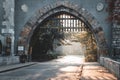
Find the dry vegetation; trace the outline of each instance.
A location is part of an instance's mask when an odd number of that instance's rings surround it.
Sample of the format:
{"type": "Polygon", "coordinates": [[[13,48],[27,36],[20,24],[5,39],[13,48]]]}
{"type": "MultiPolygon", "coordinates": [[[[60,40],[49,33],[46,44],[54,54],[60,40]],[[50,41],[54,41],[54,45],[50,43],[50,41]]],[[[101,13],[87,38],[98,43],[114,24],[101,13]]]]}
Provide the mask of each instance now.
{"type": "Polygon", "coordinates": [[[83,45],[84,46],[86,47],[85,57],[85,61],[88,62],[92,62],[97,61],[97,48],[95,40],[93,34],[90,32],[82,32],[82,33],[74,35],[74,37],[75,35],[78,39],[83,45]]]}

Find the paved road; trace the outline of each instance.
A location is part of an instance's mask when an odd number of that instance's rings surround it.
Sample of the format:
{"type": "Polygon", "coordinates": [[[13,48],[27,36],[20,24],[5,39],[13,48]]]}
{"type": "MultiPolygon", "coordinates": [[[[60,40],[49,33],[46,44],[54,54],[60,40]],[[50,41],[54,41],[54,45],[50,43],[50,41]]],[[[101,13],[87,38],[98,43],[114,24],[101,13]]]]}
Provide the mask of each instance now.
{"type": "Polygon", "coordinates": [[[79,56],[71,55],[63,57],[62,58],[47,62],[38,63],[34,65],[27,67],[22,68],[15,70],[3,73],[0,73],[0,80],[79,80],[79,76],[81,68],[82,67],[80,67],[83,62],[83,57],[79,56]]]}

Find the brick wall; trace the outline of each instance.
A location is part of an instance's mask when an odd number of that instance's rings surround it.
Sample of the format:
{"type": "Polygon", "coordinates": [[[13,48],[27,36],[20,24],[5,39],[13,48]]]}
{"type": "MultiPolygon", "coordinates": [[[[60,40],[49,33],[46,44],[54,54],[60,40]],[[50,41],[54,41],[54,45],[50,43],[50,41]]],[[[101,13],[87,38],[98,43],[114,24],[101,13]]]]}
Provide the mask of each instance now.
{"type": "Polygon", "coordinates": [[[114,7],[115,7],[113,11],[113,21],[112,34],[112,40],[113,54],[114,52],[113,56],[115,56],[119,58],[120,58],[120,0],[116,0],[114,7]]]}

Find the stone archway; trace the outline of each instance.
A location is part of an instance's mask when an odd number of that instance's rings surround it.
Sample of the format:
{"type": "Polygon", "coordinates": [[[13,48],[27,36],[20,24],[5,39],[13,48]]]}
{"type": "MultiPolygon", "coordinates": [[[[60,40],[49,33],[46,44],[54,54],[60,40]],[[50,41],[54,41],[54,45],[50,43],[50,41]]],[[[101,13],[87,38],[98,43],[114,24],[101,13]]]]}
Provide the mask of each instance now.
{"type": "Polygon", "coordinates": [[[85,9],[77,5],[71,3],[67,1],[58,1],[57,3],[49,5],[38,10],[29,20],[25,25],[22,30],[20,34],[18,42],[18,46],[23,46],[25,47],[25,51],[26,55],[28,53],[29,43],[30,39],[33,34],[34,31],[39,24],[45,19],[51,15],[52,15],[59,12],[66,12],[76,16],[79,18],[82,18],[80,19],[84,20],[85,23],[88,23],[90,29],[93,33],[95,37],[97,43],[98,49],[98,53],[105,54],[107,53],[107,47],[106,40],[104,36],[104,33],[102,28],[95,18],[85,9]]]}

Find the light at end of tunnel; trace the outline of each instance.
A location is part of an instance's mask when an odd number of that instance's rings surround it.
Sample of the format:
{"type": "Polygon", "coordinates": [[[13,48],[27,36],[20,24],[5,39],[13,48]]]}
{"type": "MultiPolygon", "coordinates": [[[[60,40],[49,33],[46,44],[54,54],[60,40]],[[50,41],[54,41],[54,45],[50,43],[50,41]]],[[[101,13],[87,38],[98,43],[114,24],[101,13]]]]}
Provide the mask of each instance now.
{"type": "Polygon", "coordinates": [[[84,57],[79,55],[66,55],[68,56],[64,56],[63,58],[56,60],[59,62],[64,63],[77,64],[82,64],[84,61],[84,57]]]}

